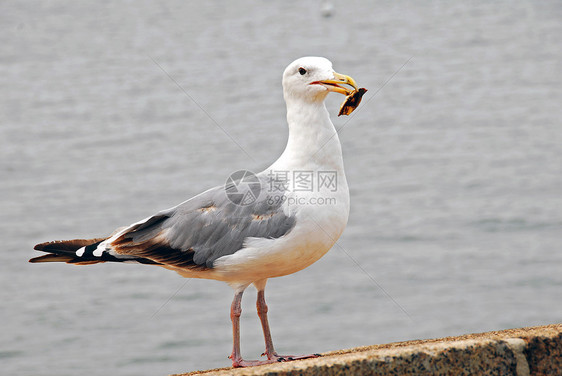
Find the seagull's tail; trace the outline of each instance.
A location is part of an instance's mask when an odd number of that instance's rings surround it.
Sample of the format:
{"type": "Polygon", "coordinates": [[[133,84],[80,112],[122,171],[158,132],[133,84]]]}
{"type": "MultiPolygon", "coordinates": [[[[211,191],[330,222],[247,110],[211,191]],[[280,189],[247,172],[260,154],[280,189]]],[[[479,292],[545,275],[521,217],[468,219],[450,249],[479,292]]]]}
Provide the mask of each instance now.
{"type": "Polygon", "coordinates": [[[36,257],[29,260],[31,263],[54,262],[65,262],[71,264],[85,265],[98,263],[108,261],[101,258],[83,257],[77,255],[76,252],[79,248],[85,247],[84,255],[90,255],[105,238],[96,238],[92,239],[78,239],[63,241],[54,241],[37,244],[33,249],[48,253],[42,256],[36,257]]]}

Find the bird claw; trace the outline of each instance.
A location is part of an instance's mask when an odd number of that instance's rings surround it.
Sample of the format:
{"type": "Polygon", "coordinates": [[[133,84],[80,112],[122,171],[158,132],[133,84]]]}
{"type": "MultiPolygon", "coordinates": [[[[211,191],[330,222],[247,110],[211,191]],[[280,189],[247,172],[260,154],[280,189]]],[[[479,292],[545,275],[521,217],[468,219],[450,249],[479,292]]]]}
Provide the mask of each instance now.
{"type": "Polygon", "coordinates": [[[269,355],[265,352],[261,355],[269,358],[266,360],[244,360],[239,357],[231,355],[229,357],[232,361],[233,367],[247,367],[268,364],[279,362],[284,362],[298,360],[321,357],[321,355],[316,353],[314,354],[298,356],[290,355],[292,356],[269,355]]]}
{"type": "Polygon", "coordinates": [[[279,362],[291,361],[298,360],[313,358],[316,358],[321,356],[320,354],[314,353],[316,354],[304,355],[297,356],[293,355],[287,355],[283,356],[277,355],[271,357],[271,359],[275,359],[279,362]]]}

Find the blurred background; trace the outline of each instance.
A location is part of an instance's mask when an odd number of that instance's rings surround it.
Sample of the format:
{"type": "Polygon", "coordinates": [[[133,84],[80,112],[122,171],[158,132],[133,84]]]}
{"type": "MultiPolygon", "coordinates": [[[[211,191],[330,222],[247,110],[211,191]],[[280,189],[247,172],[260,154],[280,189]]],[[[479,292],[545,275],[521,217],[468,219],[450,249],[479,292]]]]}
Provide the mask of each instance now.
{"type": "MultiPolygon", "coordinates": [[[[342,1],[201,1],[139,2],[3,1],[0,5],[0,223],[2,246],[0,253],[0,362],[6,375],[162,375],[230,365],[231,329],[229,314],[232,291],[224,282],[186,279],[161,268],[121,264],[80,267],[58,264],[29,265],[35,243],[51,240],[102,236],[224,182],[229,174],[242,168],[258,172],[275,160],[285,147],[287,131],[281,85],[282,70],[294,59],[312,54],[332,59],[336,71],[349,75],[369,91],[352,117],[335,117],[344,97],[332,94],[326,104],[340,133],[353,204],[348,229],[326,257],[302,272],[269,281],[267,293],[273,338],[279,353],[311,353],[373,344],[561,322],[562,310],[562,128],[562,51],[560,47],[562,4],[558,1],[530,2],[471,2],[342,1]]],[[[263,352],[263,340],[255,309],[255,292],[250,289],[245,297],[242,324],[242,353],[251,360],[263,352]]]]}

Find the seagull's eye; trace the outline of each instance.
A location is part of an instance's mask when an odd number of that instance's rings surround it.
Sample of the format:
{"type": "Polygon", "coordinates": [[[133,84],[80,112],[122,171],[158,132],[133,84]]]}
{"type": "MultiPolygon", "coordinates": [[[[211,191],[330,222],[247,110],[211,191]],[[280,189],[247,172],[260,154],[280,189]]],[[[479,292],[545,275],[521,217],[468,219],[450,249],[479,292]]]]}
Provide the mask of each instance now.
{"type": "Polygon", "coordinates": [[[305,68],[301,67],[299,68],[299,72],[301,75],[305,75],[307,72],[307,70],[305,68]]]}

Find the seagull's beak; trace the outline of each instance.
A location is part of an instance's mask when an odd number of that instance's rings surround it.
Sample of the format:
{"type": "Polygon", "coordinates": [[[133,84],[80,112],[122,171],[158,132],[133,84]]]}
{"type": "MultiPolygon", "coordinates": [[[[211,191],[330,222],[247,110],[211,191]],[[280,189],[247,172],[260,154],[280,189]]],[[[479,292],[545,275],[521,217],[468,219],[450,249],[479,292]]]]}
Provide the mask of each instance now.
{"type": "Polygon", "coordinates": [[[334,72],[333,74],[334,78],[332,79],[312,82],[311,84],[318,84],[323,86],[330,91],[342,94],[348,96],[355,91],[341,86],[339,84],[346,84],[352,86],[357,91],[358,87],[353,79],[349,76],[341,74],[334,72]]]}

